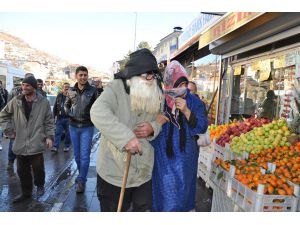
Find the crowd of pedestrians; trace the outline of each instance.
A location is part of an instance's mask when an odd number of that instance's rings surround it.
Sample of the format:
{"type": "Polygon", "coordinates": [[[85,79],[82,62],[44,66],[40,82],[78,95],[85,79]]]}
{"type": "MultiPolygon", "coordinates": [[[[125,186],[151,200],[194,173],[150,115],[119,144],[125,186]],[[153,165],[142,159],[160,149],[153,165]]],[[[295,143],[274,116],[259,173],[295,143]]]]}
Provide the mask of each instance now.
{"type": "Polygon", "coordinates": [[[1,109],[0,118],[1,127],[0,140],[0,149],[2,136],[9,138],[7,171],[13,171],[15,158],[17,162],[17,173],[20,181],[22,193],[13,200],[14,204],[33,197],[34,190],[38,196],[44,195],[45,171],[43,153],[47,148],[55,154],[60,150],[62,135],[64,136],[63,151],[67,152],[73,149],[74,157],[78,171],[78,175],[75,182],[75,189],[77,194],[84,193],[89,169],[92,140],[95,132],[101,132],[101,137],[96,168],[97,172],[97,194],[102,211],[117,212],[122,185],[125,190],[121,211],[193,211],[195,207],[197,165],[199,152],[197,144],[197,135],[205,133],[208,125],[205,110],[205,105],[193,89],[193,83],[189,83],[188,75],[182,65],[176,61],[172,61],[162,73],[153,54],[147,49],[141,49],[131,54],[124,70],[114,75],[115,79],[104,88],[100,79],[95,81],[94,85],[90,85],[88,69],[83,66],[78,67],[75,72],[76,83],[71,87],[69,83],[64,83],[61,92],[57,96],[51,113],[50,104],[46,97],[47,93],[43,91],[43,80],[37,79],[30,73],[26,74],[21,84],[14,87],[10,94],[3,88],[0,81],[0,105],[1,109]],[[131,160],[126,184],[122,183],[126,159],[131,155],[131,160]]]}

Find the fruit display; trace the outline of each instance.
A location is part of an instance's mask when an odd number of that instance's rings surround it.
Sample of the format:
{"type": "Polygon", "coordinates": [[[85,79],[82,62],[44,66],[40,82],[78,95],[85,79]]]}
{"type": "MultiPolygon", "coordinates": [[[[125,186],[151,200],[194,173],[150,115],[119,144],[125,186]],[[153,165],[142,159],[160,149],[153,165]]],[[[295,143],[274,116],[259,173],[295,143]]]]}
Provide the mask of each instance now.
{"type": "Polygon", "coordinates": [[[274,174],[275,174],[292,182],[298,185],[300,185],[300,142],[298,142],[295,146],[291,146],[289,147],[285,146],[281,147],[277,147],[273,149],[268,149],[265,151],[263,151],[258,154],[250,154],[249,156],[249,160],[257,162],[260,165],[270,162],[275,163],[276,167],[274,174]]]}
{"type": "MultiPolygon", "coordinates": [[[[229,144],[233,141],[233,139],[237,140],[237,138],[246,133],[254,129],[254,128],[263,126],[265,124],[270,123],[270,121],[266,119],[262,118],[249,118],[247,119],[246,119],[242,122],[239,123],[234,126],[229,126],[227,130],[222,134],[220,136],[216,141],[217,144],[223,147],[224,147],[226,143],[230,143],[229,144]]],[[[242,150],[243,149],[239,150],[242,151],[242,150]]]]}
{"type": "Polygon", "coordinates": [[[287,139],[288,136],[292,135],[288,128],[286,121],[282,119],[281,119],[270,122],[272,123],[263,125],[262,127],[256,127],[251,131],[245,134],[242,134],[238,137],[236,136],[232,138],[232,141],[230,146],[230,150],[237,154],[241,155],[243,151],[246,151],[255,154],[267,149],[272,149],[276,147],[281,147],[285,146],[289,148],[290,144],[287,139]]]}
{"type": "Polygon", "coordinates": [[[231,123],[222,125],[213,125],[213,124],[208,127],[210,134],[210,136],[211,140],[219,138],[229,127],[232,127],[238,125],[239,123],[239,122],[235,120],[231,123]]]}
{"type": "MultiPolygon", "coordinates": [[[[220,159],[215,159],[214,163],[220,166],[228,172],[231,164],[235,166],[235,178],[244,185],[256,192],[259,184],[265,185],[264,194],[269,195],[293,195],[294,191],[294,186],[287,183],[287,180],[280,177],[276,174],[269,173],[265,174],[262,172],[261,167],[257,163],[244,160],[240,160],[224,161],[220,159]]],[[[265,163],[265,170],[267,166],[265,163]]]]}

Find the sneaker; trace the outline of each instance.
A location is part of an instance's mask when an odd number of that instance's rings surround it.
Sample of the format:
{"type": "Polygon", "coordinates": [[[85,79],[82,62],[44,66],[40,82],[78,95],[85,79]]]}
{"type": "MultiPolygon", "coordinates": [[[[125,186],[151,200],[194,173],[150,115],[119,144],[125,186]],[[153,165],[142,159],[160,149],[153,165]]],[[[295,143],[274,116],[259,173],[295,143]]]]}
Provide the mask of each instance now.
{"type": "Polygon", "coordinates": [[[2,151],[3,147],[2,148],[2,144],[0,144],[0,151],[2,151]]]}
{"type": "Polygon", "coordinates": [[[36,192],[37,197],[39,197],[43,195],[44,195],[45,192],[44,187],[45,186],[38,186],[36,192]]]}
{"type": "Polygon", "coordinates": [[[81,182],[77,182],[76,185],[76,193],[83,193],[85,190],[85,185],[82,183],[81,182]]]}
{"type": "Polygon", "coordinates": [[[56,147],[52,147],[51,150],[53,152],[58,152],[58,149],[56,147]]]}
{"type": "Polygon", "coordinates": [[[14,171],[14,162],[13,161],[9,161],[7,165],[7,171],[14,171]]]}
{"type": "Polygon", "coordinates": [[[70,149],[70,147],[64,147],[64,152],[68,152],[70,149]]]}
{"type": "Polygon", "coordinates": [[[29,199],[31,199],[32,195],[31,197],[31,194],[25,194],[23,193],[19,195],[15,198],[14,198],[12,202],[15,203],[19,203],[25,201],[29,199]]]}

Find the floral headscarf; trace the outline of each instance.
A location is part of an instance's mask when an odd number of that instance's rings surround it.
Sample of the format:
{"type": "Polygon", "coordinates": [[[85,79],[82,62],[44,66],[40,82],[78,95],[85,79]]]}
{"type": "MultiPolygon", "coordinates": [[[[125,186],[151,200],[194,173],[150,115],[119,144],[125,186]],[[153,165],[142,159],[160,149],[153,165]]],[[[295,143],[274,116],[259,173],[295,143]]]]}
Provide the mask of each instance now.
{"type": "Polygon", "coordinates": [[[169,158],[174,158],[173,143],[173,133],[176,126],[179,131],[179,145],[180,151],[184,151],[185,144],[186,140],[186,133],[185,128],[183,125],[183,114],[179,110],[175,108],[175,98],[179,97],[186,94],[187,90],[185,87],[181,88],[176,87],[182,82],[188,81],[188,76],[185,70],[181,64],[177,61],[173,61],[166,66],[164,77],[164,92],[167,106],[165,110],[165,114],[169,119],[171,121],[167,140],[166,153],[169,158]]]}
{"type": "Polygon", "coordinates": [[[163,83],[164,81],[164,92],[167,103],[170,109],[174,109],[173,108],[175,104],[175,98],[181,96],[185,94],[187,90],[186,88],[174,88],[174,86],[179,79],[182,78],[186,78],[187,81],[188,79],[188,75],[185,70],[183,66],[177,61],[173,60],[170,64],[168,64],[165,70],[164,78],[163,83]]]}

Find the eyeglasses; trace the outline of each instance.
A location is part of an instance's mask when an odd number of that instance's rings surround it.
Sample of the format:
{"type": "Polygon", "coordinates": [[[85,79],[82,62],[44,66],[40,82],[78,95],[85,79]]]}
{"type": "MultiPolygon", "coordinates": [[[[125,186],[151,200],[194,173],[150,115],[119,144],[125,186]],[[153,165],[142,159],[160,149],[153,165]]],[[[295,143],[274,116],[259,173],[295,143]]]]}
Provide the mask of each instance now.
{"type": "Polygon", "coordinates": [[[141,77],[147,80],[158,79],[159,77],[159,75],[153,72],[146,72],[148,73],[141,74],[141,77]]]}

